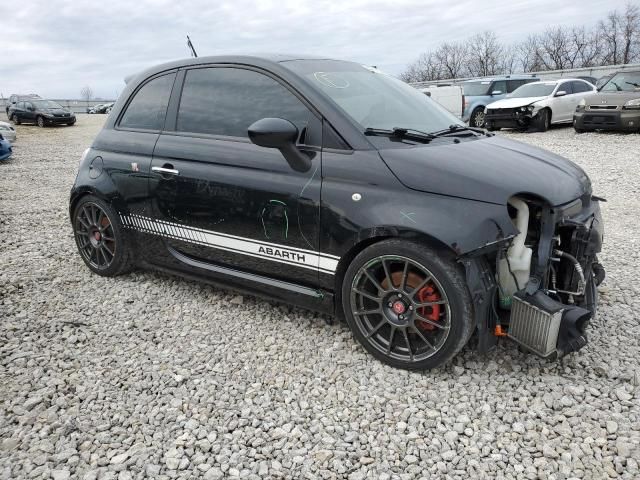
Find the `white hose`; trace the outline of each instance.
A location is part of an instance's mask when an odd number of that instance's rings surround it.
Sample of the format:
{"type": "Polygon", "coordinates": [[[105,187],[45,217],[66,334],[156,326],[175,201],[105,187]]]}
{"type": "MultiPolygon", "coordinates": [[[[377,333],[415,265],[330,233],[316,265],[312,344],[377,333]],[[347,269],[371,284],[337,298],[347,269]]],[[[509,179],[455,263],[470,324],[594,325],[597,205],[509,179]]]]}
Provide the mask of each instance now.
{"type": "Polygon", "coordinates": [[[525,202],[517,198],[513,197],[507,202],[517,209],[516,226],[519,231],[518,235],[514,239],[512,244],[509,250],[511,251],[511,255],[518,258],[522,256],[525,248],[525,242],[528,229],[529,219],[529,208],[525,202]]]}

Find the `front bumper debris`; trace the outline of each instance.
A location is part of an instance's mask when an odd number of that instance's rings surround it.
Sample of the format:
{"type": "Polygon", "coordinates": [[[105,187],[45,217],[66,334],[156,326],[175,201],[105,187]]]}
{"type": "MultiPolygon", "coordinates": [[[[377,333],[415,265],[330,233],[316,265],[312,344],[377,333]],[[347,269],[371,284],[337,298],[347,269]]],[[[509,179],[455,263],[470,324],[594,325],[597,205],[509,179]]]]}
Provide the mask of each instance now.
{"type": "Polygon", "coordinates": [[[527,109],[523,110],[519,107],[517,108],[487,109],[485,115],[485,123],[487,127],[496,129],[503,128],[527,128],[531,124],[532,118],[532,111],[527,109]]]}

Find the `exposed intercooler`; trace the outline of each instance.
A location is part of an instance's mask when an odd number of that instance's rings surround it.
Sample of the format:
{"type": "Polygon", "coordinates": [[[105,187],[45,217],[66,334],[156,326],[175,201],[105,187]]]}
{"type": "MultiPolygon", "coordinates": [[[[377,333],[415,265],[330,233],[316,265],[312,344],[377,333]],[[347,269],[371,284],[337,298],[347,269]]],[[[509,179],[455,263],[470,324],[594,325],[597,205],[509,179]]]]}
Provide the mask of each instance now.
{"type": "Polygon", "coordinates": [[[538,291],[532,295],[521,292],[516,293],[513,297],[508,333],[508,337],[512,339],[524,347],[545,358],[555,355],[559,357],[582,348],[587,342],[585,331],[591,316],[591,312],[575,305],[565,305],[554,300],[541,291],[538,291]]]}
{"type": "Polygon", "coordinates": [[[562,315],[563,310],[562,305],[556,306],[548,306],[552,308],[544,309],[525,301],[518,296],[514,294],[512,304],[510,326],[509,324],[508,336],[515,341],[543,357],[547,357],[555,353],[562,315]]]}

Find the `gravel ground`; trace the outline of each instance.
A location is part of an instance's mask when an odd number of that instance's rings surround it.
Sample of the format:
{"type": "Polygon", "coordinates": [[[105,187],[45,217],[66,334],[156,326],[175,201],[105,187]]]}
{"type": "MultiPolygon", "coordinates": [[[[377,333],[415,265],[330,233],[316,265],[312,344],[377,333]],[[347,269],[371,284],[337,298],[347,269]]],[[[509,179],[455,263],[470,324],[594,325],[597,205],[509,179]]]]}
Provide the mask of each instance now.
{"type": "Polygon", "coordinates": [[[639,288],[640,135],[577,134],[566,128],[532,134],[502,133],[565,155],[583,166],[592,178],[595,193],[609,199],[602,210],[607,224],[605,248],[601,258],[609,276],[601,288],[600,313],[592,327],[590,345],[561,362],[545,362],[505,342],[486,357],[467,349],[445,368],[427,373],[409,373],[384,366],[359,348],[344,325],[327,325],[322,316],[156,273],[138,272],[112,280],[91,274],[76,253],[66,206],[80,155],[101,126],[105,117],[80,115],[76,127],[39,129],[20,125],[13,158],[0,168],[0,479],[41,478],[129,479],[136,478],[347,478],[351,479],[476,478],[561,479],[640,478],[640,365],[639,288]]]}

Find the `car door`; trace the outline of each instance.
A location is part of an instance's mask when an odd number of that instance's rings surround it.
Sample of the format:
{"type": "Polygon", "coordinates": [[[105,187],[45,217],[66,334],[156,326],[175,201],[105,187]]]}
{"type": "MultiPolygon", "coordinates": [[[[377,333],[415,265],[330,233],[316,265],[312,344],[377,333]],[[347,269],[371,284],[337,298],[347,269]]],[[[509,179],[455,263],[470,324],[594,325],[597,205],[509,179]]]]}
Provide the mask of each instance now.
{"type": "Polygon", "coordinates": [[[130,95],[113,128],[104,128],[93,142],[92,155],[99,159],[97,170],[105,169],[100,177],[104,183],[100,188],[103,193],[111,194],[114,208],[118,211],[126,227],[134,227],[129,220],[137,215],[144,215],[148,204],[148,177],[150,172],[153,149],[164,125],[167,108],[176,75],[175,71],[154,76],[143,83],[130,95]]]}
{"type": "Polygon", "coordinates": [[[28,101],[23,102],[23,109],[21,113],[20,112],[20,117],[22,121],[31,122],[35,122],[35,105],[28,101]]]}
{"type": "Polygon", "coordinates": [[[575,108],[574,103],[575,98],[571,81],[566,81],[558,84],[555,90],[551,108],[552,110],[552,123],[560,123],[572,120],[573,112],[575,108]],[[557,93],[562,91],[566,93],[559,97],[557,93]]]}
{"type": "Polygon", "coordinates": [[[320,175],[322,119],[293,91],[267,72],[246,68],[222,66],[188,69],[182,72],[183,86],[180,98],[172,99],[174,122],[161,134],[154,151],[150,184],[153,219],[147,219],[158,234],[164,237],[166,252],[158,257],[183,267],[189,265],[205,276],[211,266],[221,266],[300,284],[317,285],[320,259],[318,255],[319,229],[320,175]],[[311,160],[311,168],[305,172],[294,172],[278,150],[261,147],[249,142],[247,128],[257,120],[268,117],[284,118],[295,124],[300,132],[299,147],[311,160]]]}

